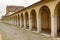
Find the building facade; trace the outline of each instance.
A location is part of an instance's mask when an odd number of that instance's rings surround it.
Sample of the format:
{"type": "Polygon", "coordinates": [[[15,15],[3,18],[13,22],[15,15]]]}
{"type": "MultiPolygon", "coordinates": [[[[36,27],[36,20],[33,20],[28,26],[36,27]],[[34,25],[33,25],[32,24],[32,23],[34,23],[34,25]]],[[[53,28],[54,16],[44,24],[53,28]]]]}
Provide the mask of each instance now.
{"type": "Polygon", "coordinates": [[[6,16],[10,15],[24,8],[23,6],[14,6],[10,5],[12,6],[7,6],[6,9],[6,16]]]}
{"type": "Polygon", "coordinates": [[[41,1],[40,1],[27,7],[23,9],[8,16],[6,16],[3,18],[2,19],[3,21],[1,22],[3,22],[15,25],[20,27],[21,28],[27,29],[33,31],[34,31],[38,33],[44,33],[48,34],[52,37],[58,36],[60,32],[60,13],[59,15],[60,11],[60,0],[43,0],[41,1]]]}

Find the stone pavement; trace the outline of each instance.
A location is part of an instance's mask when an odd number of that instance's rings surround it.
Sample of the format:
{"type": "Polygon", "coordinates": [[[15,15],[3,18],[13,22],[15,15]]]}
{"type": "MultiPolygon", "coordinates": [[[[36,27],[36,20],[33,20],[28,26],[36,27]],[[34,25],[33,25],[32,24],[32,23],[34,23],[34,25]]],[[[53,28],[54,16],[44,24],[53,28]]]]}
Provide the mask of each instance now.
{"type": "Polygon", "coordinates": [[[34,33],[33,32],[22,29],[19,27],[18,27],[4,23],[0,23],[0,32],[2,36],[2,40],[59,40],[60,38],[58,39],[57,37],[56,39],[47,37],[40,34],[34,33]]]}

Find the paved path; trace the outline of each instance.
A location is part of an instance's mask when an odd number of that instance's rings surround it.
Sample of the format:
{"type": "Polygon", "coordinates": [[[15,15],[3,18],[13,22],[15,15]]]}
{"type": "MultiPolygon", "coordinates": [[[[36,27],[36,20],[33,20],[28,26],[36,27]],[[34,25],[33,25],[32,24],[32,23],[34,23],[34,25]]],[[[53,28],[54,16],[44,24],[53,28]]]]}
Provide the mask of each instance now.
{"type": "Polygon", "coordinates": [[[39,34],[34,33],[30,31],[27,31],[15,26],[9,25],[4,23],[0,23],[0,32],[2,36],[2,39],[5,40],[53,40],[50,38],[46,37],[39,34]]]}

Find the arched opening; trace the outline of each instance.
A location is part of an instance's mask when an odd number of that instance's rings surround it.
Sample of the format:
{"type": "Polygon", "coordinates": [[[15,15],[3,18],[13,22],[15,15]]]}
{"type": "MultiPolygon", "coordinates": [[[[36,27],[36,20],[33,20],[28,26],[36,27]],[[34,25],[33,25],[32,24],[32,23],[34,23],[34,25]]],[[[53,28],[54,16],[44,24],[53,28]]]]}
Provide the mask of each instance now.
{"type": "Polygon", "coordinates": [[[26,28],[29,29],[29,19],[28,12],[25,12],[25,16],[26,22],[26,28]]]}
{"type": "Polygon", "coordinates": [[[32,30],[37,31],[37,23],[36,12],[35,10],[31,10],[30,16],[32,21],[32,30]]]}
{"type": "Polygon", "coordinates": [[[21,13],[21,20],[22,22],[21,23],[23,28],[24,24],[23,13],[21,13]]]}
{"type": "Polygon", "coordinates": [[[40,16],[41,20],[41,32],[47,33],[51,33],[51,20],[50,9],[46,6],[42,6],[39,11],[39,14],[41,17],[40,16]]]}
{"type": "Polygon", "coordinates": [[[57,17],[57,32],[59,37],[60,35],[60,2],[56,5],[55,10],[54,12],[57,17]]]}

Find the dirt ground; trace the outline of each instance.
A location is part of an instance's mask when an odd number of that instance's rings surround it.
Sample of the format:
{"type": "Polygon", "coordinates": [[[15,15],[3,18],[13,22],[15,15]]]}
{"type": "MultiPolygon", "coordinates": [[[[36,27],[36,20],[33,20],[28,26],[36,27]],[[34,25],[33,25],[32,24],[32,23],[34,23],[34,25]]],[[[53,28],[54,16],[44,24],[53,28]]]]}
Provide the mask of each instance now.
{"type": "Polygon", "coordinates": [[[19,27],[18,27],[4,23],[0,23],[0,31],[2,38],[2,40],[60,40],[58,38],[54,39],[56,38],[52,38],[46,37],[42,35],[34,33],[33,32],[22,29],[19,27]]]}

